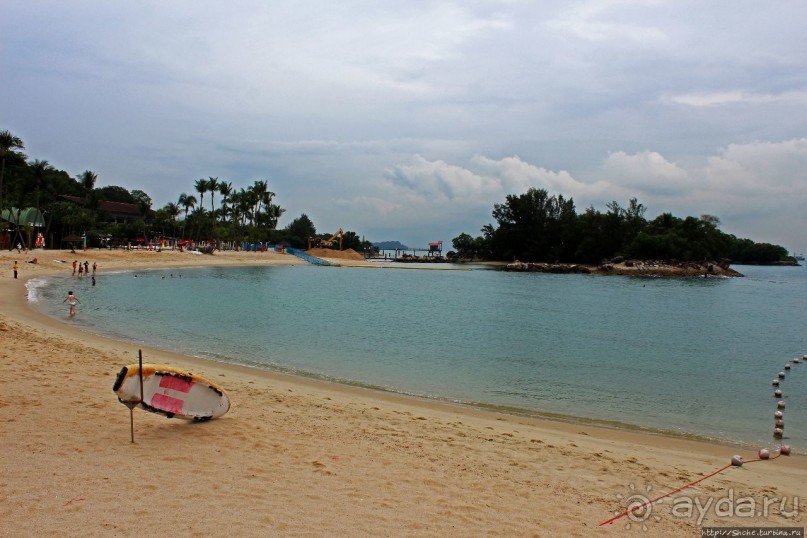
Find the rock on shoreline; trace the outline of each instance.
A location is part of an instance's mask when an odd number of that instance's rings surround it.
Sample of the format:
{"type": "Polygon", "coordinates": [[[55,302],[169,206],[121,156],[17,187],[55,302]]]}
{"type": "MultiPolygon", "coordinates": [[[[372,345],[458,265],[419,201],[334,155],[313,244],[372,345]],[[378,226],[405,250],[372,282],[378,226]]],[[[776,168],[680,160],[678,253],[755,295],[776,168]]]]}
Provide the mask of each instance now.
{"type": "Polygon", "coordinates": [[[725,277],[742,277],[742,274],[730,268],[728,261],[680,262],[673,260],[660,261],[654,260],[629,260],[618,259],[604,262],[597,266],[577,264],[512,262],[501,268],[506,271],[553,273],[568,274],[586,274],[640,276],[671,277],[706,277],[710,276],[725,277]]]}

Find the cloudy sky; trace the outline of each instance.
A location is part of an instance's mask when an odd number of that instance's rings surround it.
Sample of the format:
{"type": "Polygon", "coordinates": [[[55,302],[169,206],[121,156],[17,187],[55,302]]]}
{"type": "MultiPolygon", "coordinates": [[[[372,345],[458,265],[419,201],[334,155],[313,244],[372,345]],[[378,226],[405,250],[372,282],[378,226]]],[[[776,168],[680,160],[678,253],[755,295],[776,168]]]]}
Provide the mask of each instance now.
{"type": "Polygon", "coordinates": [[[419,247],[440,238],[448,243],[462,231],[478,236],[481,225],[492,222],[492,205],[533,186],[573,198],[579,211],[637,197],[651,218],[667,211],[679,216],[710,214],[720,218],[722,231],[757,241],[780,244],[792,252],[807,252],[807,6],[802,0],[732,1],[649,0],[289,1],[208,1],[6,0],[0,10],[0,126],[25,140],[27,154],[76,175],[89,168],[99,175],[98,183],[148,191],[157,208],[192,190],[195,179],[212,176],[242,187],[265,178],[285,211],[280,227],[306,212],[321,232],[350,229],[373,241],[396,240],[419,247]]]}

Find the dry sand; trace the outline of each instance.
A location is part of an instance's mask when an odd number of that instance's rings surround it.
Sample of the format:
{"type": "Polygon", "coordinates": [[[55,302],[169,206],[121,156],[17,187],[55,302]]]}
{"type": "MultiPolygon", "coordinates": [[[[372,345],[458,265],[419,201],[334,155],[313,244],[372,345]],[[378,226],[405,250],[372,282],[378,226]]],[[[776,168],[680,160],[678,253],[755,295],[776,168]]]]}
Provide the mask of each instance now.
{"type": "Polygon", "coordinates": [[[144,347],[145,360],[183,367],[217,382],[227,390],[234,405],[226,417],[199,425],[135,410],[135,444],[129,442],[129,410],[118,402],[110,389],[121,366],[136,362],[138,347],[75,330],[67,324],[41,316],[27,305],[24,279],[67,271],[73,259],[96,261],[101,270],[229,264],[298,264],[298,259],[275,253],[219,253],[207,257],[175,252],[52,252],[23,254],[0,252],[0,442],[3,448],[0,469],[0,536],[259,536],[282,535],[366,536],[620,536],[626,533],[655,536],[699,536],[701,525],[804,526],[805,503],[793,497],[807,498],[807,457],[793,456],[731,468],[656,505],[644,522],[623,518],[604,528],[597,525],[624,509],[631,495],[659,496],[725,466],[734,452],[754,460],[755,451],[651,434],[511,416],[215,363],[144,347]],[[748,503],[737,505],[745,496],[753,499],[760,515],[748,518],[748,503]],[[703,520],[681,508],[696,508],[712,503],[703,520]],[[763,501],[774,498],[785,501],[783,514],[778,503],[763,510],[763,501]],[[11,279],[14,259],[20,260],[20,280],[11,279]],[[715,502],[724,514],[736,509],[742,514],[718,518],[715,502]],[[38,265],[24,263],[37,256],[38,265]]]}

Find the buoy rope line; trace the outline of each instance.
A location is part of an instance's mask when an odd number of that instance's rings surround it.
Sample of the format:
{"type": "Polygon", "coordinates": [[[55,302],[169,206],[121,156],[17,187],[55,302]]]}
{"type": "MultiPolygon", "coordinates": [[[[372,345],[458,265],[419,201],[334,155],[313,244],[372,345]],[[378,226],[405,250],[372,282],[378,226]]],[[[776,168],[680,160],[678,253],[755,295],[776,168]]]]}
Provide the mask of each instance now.
{"type": "MultiPolygon", "coordinates": [[[[679,492],[694,486],[705,480],[721,473],[732,467],[740,467],[744,464],[748,464],[763,461],[770,461],[778,458],[783,455],[788,457],[792,451],[790,445],[780,443],[784,433],[784,410],[786,406],[784,400],[779,399],[783,397],[782,389],[776,388],[773,396],[778,399],[777,403],[777,410],[774,414],[775,426],[772,436],[779,441],[780,445],[775,451],[773,457],[767,448],[760,448],[757,459],[746,461],[739,455],[733,455],[730,463],[716,470],[711,473],[659,496],[635,505],[629,506],[628,509],[602,522],[598,526],[608,525],[624,517],[639,511],[679,492]]],[[[807,354],[800,359],[795,357],[791,362],[785,364],[784,368],[772,382],[774,387],[779,387],[784,380],[793,365],[798,365],[803,361],[807,363],[807,354]]]]}

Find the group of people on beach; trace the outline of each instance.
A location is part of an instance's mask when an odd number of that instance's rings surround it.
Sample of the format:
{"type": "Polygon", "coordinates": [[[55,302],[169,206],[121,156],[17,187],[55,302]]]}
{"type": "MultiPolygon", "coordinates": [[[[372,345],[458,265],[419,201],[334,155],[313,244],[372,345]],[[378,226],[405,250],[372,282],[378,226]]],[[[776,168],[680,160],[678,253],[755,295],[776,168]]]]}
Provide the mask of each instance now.
{"type": "MultiPolygon", "coordinates": [[[[92,277],[92,286],[96,286],[96,279],[97,263],[93,262],[90,272],[90,263],[86,260],[82,263],[75,259],[72,264],[72,275],[81,278],[85,275],[92,277]]],[[[75,316],[76,310],[76,305],[81,303],[80,302],[77,297],[72,290],[71,290],[63,301],[68,303],[70,317],[75,316]]]]}
{"type": "MultiPolygon", "coordinates": [[[[90,269],[89,262],[85,260],[83,263],[74,260],[72,265],[73,275],[74,277],[78,271],[78,276],[81,277],[85,274],[90,275],[90,269]]],[[[97,268],[97,264],[94,262],[92,265],[92,274],[95,275],[97,268]]]]}
{"type": "MultiPolygon", "coordinates": [[[[90,275],[90,269],[89,262],[85,260],[83,263],[74,260],[72,265],[73,275],[74,276],[78,275],[79,278],[81,278],[85,275],[90,275]]],[[[96,282],[95,276],[97,268],[97,263],[93,262],[92,267],[92,285],[95,286],[96,282]]]]}

